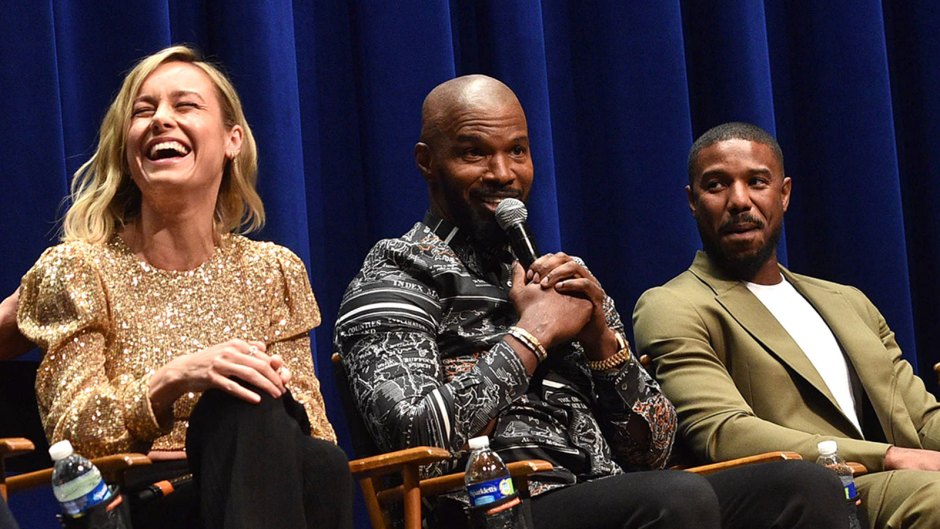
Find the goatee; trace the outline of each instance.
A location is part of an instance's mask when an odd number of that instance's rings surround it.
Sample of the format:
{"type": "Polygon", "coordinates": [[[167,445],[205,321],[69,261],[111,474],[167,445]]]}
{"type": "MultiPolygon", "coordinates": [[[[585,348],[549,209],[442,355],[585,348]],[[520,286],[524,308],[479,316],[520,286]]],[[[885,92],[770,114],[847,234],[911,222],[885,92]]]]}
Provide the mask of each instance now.
{"type": "Polygon", "coordinates": [[[481,246],[489,248],[501,248],[507,246],[509,242],[505,231],[497,224],[495,220],[484,220],[475,215],[473,215],[469,228],[469,236],[474,243],[481,246]]]}
{"type": "Polygon", "coordinates": [[[761,269],[774,254],[782,233],[782,225],[777,226],[771,233],[767,241],[755,251],[744,253],[730,254],[720,245],[717,239],[711,239],[707,237],[700,223],[696,222],[703,245],[703,249],[716,264],[721,269],[732,278],[740,280],[750,281],[761,269]]]}

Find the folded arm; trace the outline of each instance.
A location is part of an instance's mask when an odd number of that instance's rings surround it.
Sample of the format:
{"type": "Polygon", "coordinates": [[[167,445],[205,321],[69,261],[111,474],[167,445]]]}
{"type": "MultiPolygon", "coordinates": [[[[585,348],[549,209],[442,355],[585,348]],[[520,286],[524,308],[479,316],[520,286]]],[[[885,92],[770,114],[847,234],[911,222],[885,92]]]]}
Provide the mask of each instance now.
{"type": "MultiPolygon", "coordinates": [[[[596,397],[595,415],[615,456],[622,465],[638,469],[662,468],[670,455],[676,428],[676,416],[674,407],[662,394],[658,385],[639,364],[627,345],[627,360],[614,369],[591,371],[596,397]]],[[[579,296],[591,301],[592,309],[591,318],[578,334],[574,347],[580,349],[582,358],[589,362],[603,361],[621,352],[621,342],[616,335],[626,344],[623,324],[612,298],[606,295],[601,284],[581,259],[561,253],[543,255],[532,264],[525,278],[547,289],[554,289],[569,296],[579,296]]]]}

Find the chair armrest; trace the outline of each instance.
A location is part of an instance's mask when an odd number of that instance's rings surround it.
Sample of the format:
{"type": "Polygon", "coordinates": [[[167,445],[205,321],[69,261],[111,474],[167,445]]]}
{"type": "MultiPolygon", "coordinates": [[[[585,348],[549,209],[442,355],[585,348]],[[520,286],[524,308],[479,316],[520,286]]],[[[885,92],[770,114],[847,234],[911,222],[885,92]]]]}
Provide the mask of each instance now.
{"type": "MultiPolygon", "coordinates": [[[[676,467],[680,469],[704,475],[727,469],[752,464],[784,460],[802,460],[802,457],[798,453],[786,451],[775,451],[716,463],[688,468],[676,467]]],[[[855,476],[866,474],[868,470],[863,464],[855,462],[846,462],[852,469],[855,476]]]]}
{"type": "Polygon", "coordinates": [[[380,476],[400,471],[406,467],[416,467],[450,458],[450,454],[447,450],[436,447],[420,446],[349,461],[349,467],[351,472],[357,479],[380,476]]]}
{"type": "MultiPolygon", "coordinates": [[[[90,460],[98,468],[106,482],[118,482],[122,479],[124,471],[132,467],[152,464],[150,459],[146,455],[134,453],[128,453],[100,457],[90,460]]],[[[44,486],[51,483],[52,467],[36,471],[12,476],[6,478],[7,487],[10,492],[44,486]]]]}
{"type": "Polygon", "coordinates": [[[5,501],[8,496],[8,486],[5,467],[5,458],[9,456],[13,456],[33,451],[35,447],[32,442],[24,438],[0,438],[0,497],[5,501]]]}
{"type": "MultiPolygon", "coordinates": [[[[376,528],[386,528],[392,526],[383,507],[400,502],[404,507],[404,527],[417,528],[421,526],[421,498],[440,494],[464,486],[464,473],[457,473],[423,480],[419,480],[419,466],[445,460],[451,457],[450,452],[442,448],[421,446],[349,461],[350,471],[359,482],[372,526],[376,528]],[[386,488],[375,478],[399,472],[402,484],[386,488]]],[[[551,470],[553,465],[545,461],[537,460],[512,462],[507,467],[517,487],[521,488],[530,475],[535,472],[551,470]]]]}
{"type": "Polygon", "coordinates": [[[377,495],[384,489],[380,484],[381,480],[376,479],[388,474],[400,473],[403,486],[400,496],[404,507],[404,527],[415,529],[421,527],[421,500],[419,480],[419,467],[425,464],[445,460],[451,457],[450,453],[443,448],[421,446],[354,460],[349,462],[349,470],[359,482],[363,492],[363,496],[372,526],[376,528],[387,528],[391,526],[386,514],[382,509],[377,495]]]}
{"type": "Polygon", "coordinates": [[[869,473],[868,472],[867,467],[861,463],[853,462],[846,462],[851,467],[853,471],[853,476],[857,476],[869,473]]]}
{"type": "Polygon", "coordinates": [[[802,460],[802,458],[797,452],[781,451],[774,451],[730,460],[711,464],[688,468],[684,470],[702,475],[705,475],[731,468],[747,465],[768,462],[786,460],[802,460]]]}
{"type": "Polygon", "coordinates": [[[16,455],[33,451],[35,448],[33,443],[27,439],[23,438],[0,438],[0,457],[4,457],[16,455]]]}
{"type": "MultiPolygon", "coordinates": [[[[441,476],[420,480],[420,489],[422,497],[434,496],[460,488],[465,485],[465,472],[460,472],[441,476]]],[[[523,482],[527,481],[530,475],[539,472],[549,471],[553,469],[552,463],[542,460],[524,460],[508,463],[507,468],[511,477],[517,482],[521,477],[523,482]]],[[[401,500],[404,488],[400,485],[385,490],[378,493],[379,502],[384,506],[401,500]]]]}

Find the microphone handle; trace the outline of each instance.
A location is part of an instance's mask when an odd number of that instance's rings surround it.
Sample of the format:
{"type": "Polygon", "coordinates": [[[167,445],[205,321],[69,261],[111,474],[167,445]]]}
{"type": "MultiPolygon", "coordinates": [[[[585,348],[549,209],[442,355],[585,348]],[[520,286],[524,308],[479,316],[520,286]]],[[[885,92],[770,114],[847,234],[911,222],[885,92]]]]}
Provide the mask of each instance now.
{"type": "Polygon", "coordinates": [[[525,269],[529,268],[539,255],[535,240],[525,223],[521,222],[507,227],[506,231],[512,251],[525,269]]]}

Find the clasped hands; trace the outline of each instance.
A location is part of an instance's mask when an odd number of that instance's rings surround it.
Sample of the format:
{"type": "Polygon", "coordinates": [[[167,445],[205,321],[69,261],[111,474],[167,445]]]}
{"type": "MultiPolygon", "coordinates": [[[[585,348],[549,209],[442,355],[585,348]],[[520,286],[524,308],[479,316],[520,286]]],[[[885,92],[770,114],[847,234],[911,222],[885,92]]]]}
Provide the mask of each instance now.
{"type": "Polygon", "coordinates": [[[516,325],[530,332],[547,348],[575,339],[581,343],[589,360],[601,360],[615,353],[618,348],[615,332],[608,327],[604,307],[606,295],[600,283],[586,267],[565,253],[544,254],[525,271],[519,263],[514,263],[512,273],[512,285],[509,296],[520,317],[516,325]]]}

